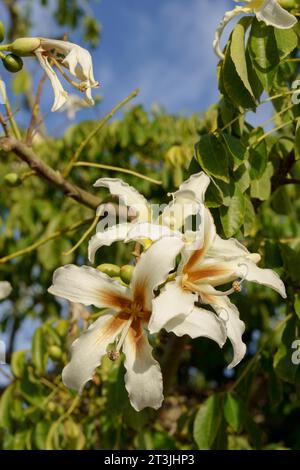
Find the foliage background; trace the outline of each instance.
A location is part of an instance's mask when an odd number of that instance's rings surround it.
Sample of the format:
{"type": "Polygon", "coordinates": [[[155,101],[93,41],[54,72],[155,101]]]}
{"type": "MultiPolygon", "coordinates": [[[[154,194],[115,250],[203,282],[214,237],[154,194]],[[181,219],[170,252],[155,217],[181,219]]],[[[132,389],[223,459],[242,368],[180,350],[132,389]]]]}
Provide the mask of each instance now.
{"type": "MultiPolygon", "coordinates": [[[[273,268],[280,274],[287,288],[288,298],[284,303],[273,291],[248,284],[242,294],[233,298],[246,324],[245,341],[248,347],[247,356],[233,372],[225,368],[232,354],[229,344],[222,351],[209,340],[179,340],[163,333],[155,340],[156,354],[163,366],[167,380],[164,406],[156,412],[148,410],[138,413],[131,408],[124,388],[122,363],[104,359],[93,381],[86,389],[80,401],[61,384],[60,372],[67,361],[69,344],[91,320],[92,311],[79,311],[45,293],[55,268],[67,263],[87,264],[86,241],[71,255],[65,257],[62,253],[75,245],[95,214],[93,204],[87,207],[64,195],[62,189],[52,185],[39,176],[28,173],[28,166],[12,151],[1,150],[0,169],[1,192],[0,269],[1,279],[10,281],[14,288],[9,300],[1,303],[0,326],[8,346],[8,365],[0,367],[3,376],[0,405],[0,447],[4,449],[300,449],[299,402],[300,367],[291,363],[292,342],[299,337],[300,315],[300,228],[299,223],[300,143],[299,106],[291,102],[291,85],[299,76],[298,66],[299,28],[287,31],[275,31],[250,17],[239,22],[229,40],[224,61],[217,69],[220,100],[202,114],[171,114],[157,106],[149,109],[135,103],[108,124],[84,147],[80,161],[119,166],[161,181],[160,185],[116,171],[114,176],[123,178],[153,201],[161,201],[188,176],[202,168],[213,178],[206,198],[222,237],[239,237],[251,251],[258,251],[262,256],[261,266],[273,268]],[[35,326],[30,349],[15,349],[17,337],[30,334],[35,326]],[[274,119],[266,122],[260,113],[261,103],[266,100],[273,105],[274,119]],[[5,184],[5,175],[14,172],[21,178],[22,184],[12,187],[5,184]],[[250,124],[244,116],[249,110],[257,111],[256,125],[250,124]],[[39,248],[32,245],[41,241],[39,248]]],[[[97,125],[100,119],[89,119],[72,125],[60,136],[42,132],[33,140],[32,151],[44,162],[61,173],[79,145],[97,125]]],[[[46,16],[54,11],[54,19],[71,37],[79,34],[86,45],[96,46],[101,28],[76,0],[51,2],[41,1],[46,16]]],[[[31,89],[30,66],[14,76],[11,85],[16,98],[12,103],[13,110],[27,106],[28,113],[15,114],[24,134],[28,125],[36,86],[31,89]]],[[[26,8],[33,3],[5,0],[3,4],[10,26],[11,37],[30,33],[26,8]]],[[[92,193],[92,183],[101,176],[112,176],[112,172],[97,168],[75,167],[67,179],[92,193]]],[[[120,244],[99,252],[96,264],[112,262],[122,265],[130,261],[130,249],[120,244]]],[[[103,200],[111,201],[105,192],[93,192],[103,200]]],[[[298,1],[291,6],[299,12],[298,1]]],[[[224,11],[229,3],[224,1],[224,11]]]]}

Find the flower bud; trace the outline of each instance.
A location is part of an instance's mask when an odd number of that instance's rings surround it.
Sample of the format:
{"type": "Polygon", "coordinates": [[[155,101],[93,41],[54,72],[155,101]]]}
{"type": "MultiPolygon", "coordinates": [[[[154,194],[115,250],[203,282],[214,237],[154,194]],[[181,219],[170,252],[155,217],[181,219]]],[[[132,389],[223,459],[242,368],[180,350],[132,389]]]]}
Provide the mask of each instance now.
{"type": "Polygon", "coordinates": [[[4,67],[10,72],[13,73],[19,72],[22,68],[23,66],[23,62],[21,58],[14,54],[8,54],[2,59],[4,67]]]}
{"type": "Polygon", "coordinates": [[[40,46],[41,42],[39,38],[20,38],[18,39],[17,39],[10,45],[9,50],[12,52],[21,56],[31,55],[36,49],[40,46]]]}
{"type": "Polygon", "coordinates": [[[129,284],[131,280],[134,269],[134,266],[130,265],[125,265],[121,267],[120,272],[121,279],[127,284],[129,284]]]}
{"type": "Polygon", "coordinates": [[[120,272],[120,267],[116,265],[108,263],[105,263],[98,266],[97,267],[98,270],[106,274],[111,277],[114,277],[119,276],[120,272]]]}
{"type": "Polygon", "coordinates": [[[49,354],[50,358],[56,361],[57,360],[61,359],[62,355],[62,351],[58,346],[54,345],[53,345],[49,347],[49,354]]]}
{"type": "Polygon", "coordinates": [[[9,186],[14,187],[19,186],[22,182],[18,174],[14,173],[7,173],[4,178],[4,182],[9,186]]]}
{"type": "Polygon", "coordinates": [[[0,41],[1,43],[4,39],[5,35],[5,29],[3,24],[0,20],[0,41]]]}

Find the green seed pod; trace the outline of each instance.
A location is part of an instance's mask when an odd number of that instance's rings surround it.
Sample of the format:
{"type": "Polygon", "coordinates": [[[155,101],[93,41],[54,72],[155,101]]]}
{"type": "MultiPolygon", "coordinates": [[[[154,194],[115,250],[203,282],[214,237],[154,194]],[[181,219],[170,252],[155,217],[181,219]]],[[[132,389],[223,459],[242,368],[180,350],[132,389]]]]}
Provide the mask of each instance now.
{"type": "Polygon", "coordinates": [[[9,50],[12,52],[21,56],[31,55],[36,49],[40,46],[41,42],[39,38],[20,38],[18,39],[17,39],[10,45],[9,50]]]}
{"type": "Polygon", "coordinates": [[[3,24],[0,20],[0,41],[1,43],[4,39],[5,35],[5,29],[3,24]]]}
{"type": "Polygon", "coordinates": [[[116,265],[108,263],[105,263],[98,266],[97,267],[98,270],[106,274],[111,277],[118,276],[119,276],[120,272],[120,267],[116,265]]]}
{"type": "Polygon", "coordinates": [[[14,54],[8,54],[2,59],[4,67],[10,72],[13,73],[19,72],[22,68],[23,66],[23,62],[21,58],[14,54]]]}
{"type": "Polygon", "coordinates": [[[131,280],[134,269],[134,266],[130,265],[125,265],[121,267],[120,272],[121,279],[127,284],[129,284],[131,280]]]}
{"type": "Polygon", "coordinates": [[[14,173],[7,173],[4,178],[4,183],[5,181],[6,185],[13,187],[16,187],[22,184],[22,182],[18,174],[14,173]]]}
{"type": "Polygon", "coordinates": [[[50,345],[48,352],[49,352],[49,356],[54,360],[58,360],[61,359],[62,355],[62,351],[58,346],[54,345],[52,345],[51,347],[50,345]]]}

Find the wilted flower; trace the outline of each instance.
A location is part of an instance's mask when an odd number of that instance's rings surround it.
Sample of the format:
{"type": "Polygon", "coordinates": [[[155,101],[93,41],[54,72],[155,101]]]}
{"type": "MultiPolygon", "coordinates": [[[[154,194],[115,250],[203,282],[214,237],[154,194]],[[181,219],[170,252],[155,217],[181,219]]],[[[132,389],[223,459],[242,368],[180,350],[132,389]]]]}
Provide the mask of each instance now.
{"type": "Polygon", "coordinates": [[[68,94],[64,89],[56,73],[53,68],[55,65],[65,79],[78,89],[86,94],[86,100],[89,105],[93,105],[94,101],[91,94],[91,89],[99,86],[99,83],[94,79],[92,59],[90,53],[85,49],[73,43],[67,41],[41,38],[19,38],[11,44],[10,50],[20,55],[30,55],[34,54],[50,80],[54,91],[55,98],[52,111],[56,111],[67,102],[68,94]],[[70,74],[78,80],[76,81],[72,80],[63,69],[67,69],[70,74]]]}
{"type": "Polygon", "coordinates": [[[224,59],[224,55],[220,48],[220,39],[224,29],[231,19],[236,16],[243,13],[249,14],[254,13],[259,21],[263,21],[265,24],[273,26],[280,29],[288,29],[294,26],[297,21],[296,17],[288,12],[278,4],[277,0],[242,0],[247,4],[244,6],[237,6],[232,10],[225,13],[215,33],[215,37],[213,43],[213,47],[215,52],[220,59],[224,59]]]}
{"type": "MultiPolygon", "coordinates": [[[[110,178],[102,178],[96,181],[94,187],[108,187],[112,195],[118,197],[122,203],[129,207],[131,211],[134,211],[135,215],[131,223],[127,222],[115,225],[105,230],[98,230],[95,236],[92,237],[89,243],[89,260],[93,262],[97,250],[103,246],[109,246],[116,241],[127,240],[128,234],[135,224],[141,222],[156,224],[162,226],[157,237],[159,239],[165,226],[167,232],[163,232],[167,236],[168,229],[173,230],[178,230],[183,227],[186,219],[201,212],[201,206],[203,205],[205,193],[210,181],[209,177],[203,172],[200,173],[193,175],[186,181],[181,184],[178,190],[172,194],[172,201],[165,208],[161,215],[155,214],[151,205],[137,190],[121,180],[110,178]]],[[[103,213],[103,206],[98,207],[98,214],[103,213]]],[[[143,239],[138,240],[143,244],[143,239]]]]}

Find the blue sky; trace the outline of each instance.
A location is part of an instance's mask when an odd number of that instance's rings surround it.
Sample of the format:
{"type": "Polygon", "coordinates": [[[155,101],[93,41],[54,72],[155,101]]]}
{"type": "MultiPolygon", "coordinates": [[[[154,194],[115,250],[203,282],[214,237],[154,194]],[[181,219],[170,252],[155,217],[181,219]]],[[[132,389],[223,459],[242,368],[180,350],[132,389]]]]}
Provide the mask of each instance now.
{"type": "MultiPolygon", "coordinates": [[[[216,70],[217,60],[212,50],[214,31],[225,11],[235,6],[232,0],[93,0],[87,5],[85,1],[79,2],[102,23],[102,40],[100,46],[92,52],[95,76],[102,84],[100,91],[104,101],[92,110],[81,110],[77,120],[100,117],[136,87],[140,88],[140,94],[136,101],[142,103],[149,109],[154,102],[163,105],[169,112],[189,114],[193,112],[202,112],[211,104],[217,101],[219,97],[216,80],[216,70]]],[[[31,35],[36,36],[54,37],[65,31],[57,27],[49,13],[56,1],[49,0],[47,9],[40,6],[39,2],[35,2],[31,35]]],[[[61,133],[68,124],[65,114],[57,113],[49,113],[53,98],[51,86],[47,82],[43,93],[42,108],[48,128],[54,134],[61,133]]],[[[25,59],[36,77],[41,76],[41,70],[34,59],[25,59]]],[[[70,31],[70,41],[81,43],[80,34],[70,31]]],[[[19,120],[25,123],[26,116],[19,110],[18,115],[19,120]]]]}

